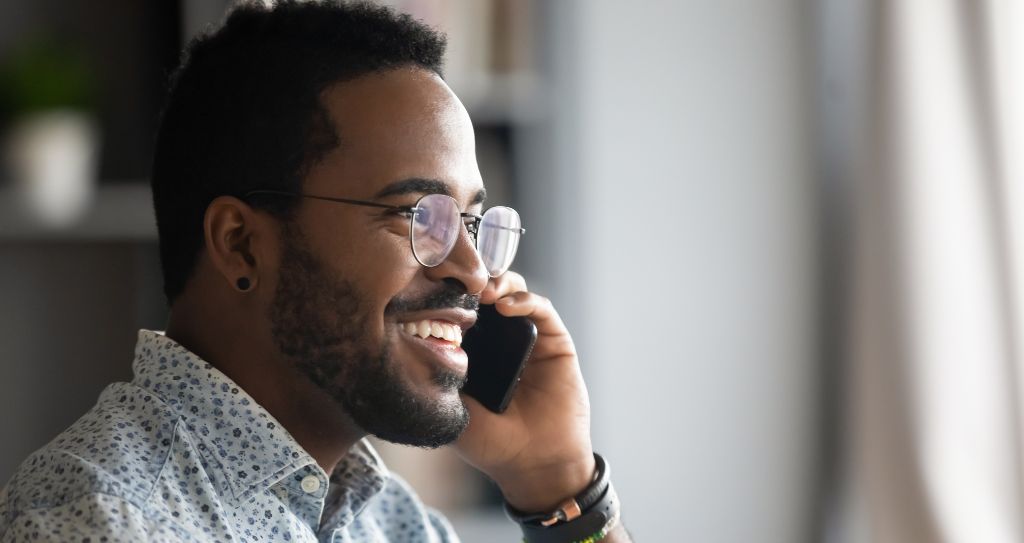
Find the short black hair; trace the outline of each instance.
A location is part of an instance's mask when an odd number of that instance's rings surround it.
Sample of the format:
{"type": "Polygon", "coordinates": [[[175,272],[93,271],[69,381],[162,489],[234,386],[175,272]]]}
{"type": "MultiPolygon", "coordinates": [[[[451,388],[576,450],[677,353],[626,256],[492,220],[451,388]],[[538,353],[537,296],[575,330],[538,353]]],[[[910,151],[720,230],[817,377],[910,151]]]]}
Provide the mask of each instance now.
{"type": "MultiPolygon", "coordinates": [[[[319,95],[332,84],[375,72],[407,66],[417,66],[441,75],[446,36],[404,14],[366,2],[281,0],[270,6],[260,3],[245,3],[233,9],[219,28],[196,38],[185,48],[180,65],[171,76],[169,94],[157,133],[151,180],[164,282],[164,292],[170,304],[181,294],[194,271],[204,238],[203,217],[210,202],[221,194],[241,197],[254,188],[300,192],[306,172],[342,141],[319,95]]],[[[258,205],[281,219],[292,218],[296,202],[291,199],[270,199],[258,205]]]]}

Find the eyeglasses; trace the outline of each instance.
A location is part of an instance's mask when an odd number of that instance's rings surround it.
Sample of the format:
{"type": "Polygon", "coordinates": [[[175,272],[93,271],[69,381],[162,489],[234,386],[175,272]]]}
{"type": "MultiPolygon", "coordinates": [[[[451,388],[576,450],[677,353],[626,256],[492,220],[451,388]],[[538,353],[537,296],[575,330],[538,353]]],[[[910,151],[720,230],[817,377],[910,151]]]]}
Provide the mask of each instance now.
{"type": "Polygon", "coordinates": [[[520,238],[526,231],[521,226],[520,216],[514,209],[503,206],[490,207],[482,216],[460,212],[456,201],[450,196],[443,194],[428,194],[423,196],[412,206],[395,206],[374,202],[303,194],[272,190],[256,190],[246,193],[243,199],[263,195],[307,198],[387,209],[410,218],[410,242],[414,258],[425,267],[437,267],[448,257],[456,244],[462,223],[473,237],[475,246],[490,276],[496,278],[508,270],[516,254],[520,238]]]}

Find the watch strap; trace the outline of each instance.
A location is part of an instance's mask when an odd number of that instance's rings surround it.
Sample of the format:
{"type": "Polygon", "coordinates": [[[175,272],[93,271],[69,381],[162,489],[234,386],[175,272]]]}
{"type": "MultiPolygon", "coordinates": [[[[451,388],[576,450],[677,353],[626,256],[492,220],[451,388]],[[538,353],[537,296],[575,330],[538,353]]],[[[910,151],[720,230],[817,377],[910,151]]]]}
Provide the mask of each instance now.
{"type": "Polygon", "coordinates": [[[565,522],[573,520],[592,507],[602,497],[610,482],[610,473],[606,461],[598,454],[594,452],[595,466],[595,474],[590,484],[574,497],[564,500],[554,511],[543,513],[526,513],[518,511],[506,503],[505,507],[507,515],[513,520],[521,524],[540,524],[544,526],[550,526],[559,522],[565,522]]]}
{"type": "Polygon", "coordinates": [[[546,527],[538,524],[520,524],[525,543],[591,543],[603,539],[615,526],[618,522],[620,509],[618,499],[613,487],[609,484],[605,493],[594,507],[574,520],[546,527]]]}
{"type": "Polygon", "coordinates": [[[577,495],[562,502],[554,511],[533,514],[520,512],[505,503],[506,514],[513,520],[519,523],[526,543],[561,543],[598,541],[606,535],[618,521],[619,511],[618,498],[610,481],[610,471],[605,459],[595,452],[595,476],[591,483],[577,495]]]}

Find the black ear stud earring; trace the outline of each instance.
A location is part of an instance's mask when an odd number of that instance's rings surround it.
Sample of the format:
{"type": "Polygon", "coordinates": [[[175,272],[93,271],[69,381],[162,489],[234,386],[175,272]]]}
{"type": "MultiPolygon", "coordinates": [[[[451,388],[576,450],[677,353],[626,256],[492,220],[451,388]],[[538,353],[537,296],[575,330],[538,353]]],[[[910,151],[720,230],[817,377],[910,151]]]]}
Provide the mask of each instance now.
{"type": "Polygon", "coordinates": [[[246,277],[241,277],[236,281],[236,285],[239,290],[244,292],[248,290],[251,285],[250,280],[246,277]]]}

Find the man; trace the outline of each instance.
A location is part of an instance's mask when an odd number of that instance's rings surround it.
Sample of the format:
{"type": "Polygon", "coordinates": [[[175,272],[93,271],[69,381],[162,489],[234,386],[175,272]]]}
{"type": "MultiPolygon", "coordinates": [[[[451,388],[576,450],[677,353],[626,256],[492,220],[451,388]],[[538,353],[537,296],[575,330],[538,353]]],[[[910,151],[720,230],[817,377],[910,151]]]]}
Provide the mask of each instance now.
{"type": "MultiPolygon", "coordinates": [[[[369,434],[398,443],[434,448],[454,441],[460,456],[497,482],[527,541],[626,541],[606,465],[591,449],[588,399],[570,336],[548,300],[527,291],[523,277],[507,270],[511,251],[478,251],[475,237],[495,236],[494,221],[480,219],[485,192],[475,159],[473,129],[465,109],[440,77],[445,38],[411,19],[369,4],[286,3],[270,8],[253,5],[235,9],[221,29],[192,43],[174,79],[157,140],[152,182],[170,319],[165,333],[141,330],[136,350],[133,382],[110,385],[90,412],[23,464],[0,496],[0,533],[5,541],[456,541],[445,518],[425,507],[398,476],[388,473],[364,437],[369,434]],[[467,357],[458,344],[481,304],[494,304],[502,316],[526,316],[538,326],[538,340],[509,409],[499,416],[458,391],[465,381],[467,357]]],[[[516,242],[520,231],[510,227],[503,236],[516,242]]]]}

